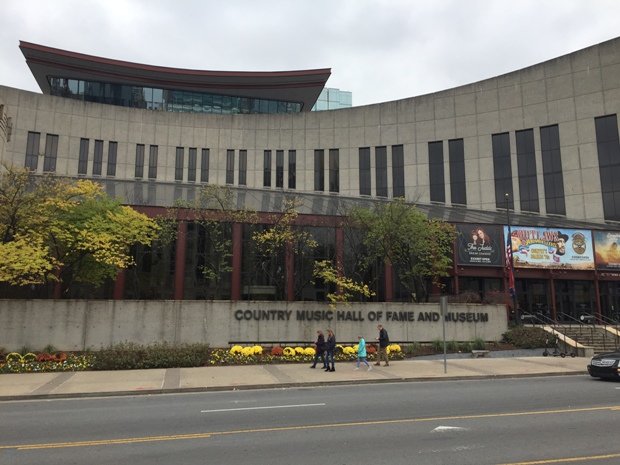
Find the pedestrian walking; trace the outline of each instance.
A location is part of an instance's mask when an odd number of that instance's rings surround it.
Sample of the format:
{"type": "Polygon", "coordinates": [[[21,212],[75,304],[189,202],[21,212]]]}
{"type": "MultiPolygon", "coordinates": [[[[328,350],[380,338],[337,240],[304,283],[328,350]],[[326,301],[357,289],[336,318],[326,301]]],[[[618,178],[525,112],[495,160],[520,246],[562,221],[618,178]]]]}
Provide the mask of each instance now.
{"type": "Polygon", "coordinates": [[[359,370],[360,364],[363,360],[367,367],[367,371],[371,371],[372,367],[366,359],[367,355],[366,350],[366,344],[364,338],[360,335],[358,338],[358,353],[357,364],[354,370],[359,370]]]}
{"type": "Polygon", "coordinates": [[[314,358],[314,363],[310,368],[314,369],[320,357],[323,362],[323,369],[327,366],[325,358],[325,347],[326,347],[324,335],[322,331],[318,329],[317,334],[317,341],[315,342],[316,350],[314,358]]]}
{"type": "Polygon", "coordinates": [[[379,337],[376,338],[377,341],[379,341],[379,348],[377,354],[377,362],[374,364],[379,366],[383,357],[385,361],[385,366],[389,366],[388,348],[389,342],[389,337],[387,331],[382,325],[378,325],[377,329],[379,330],[379,337]]]}
{"type": "Polygon", "coordinates": [[[328,329],[327,332],[326,351],[325,356],[325,366],[326,364],[325,372],[335,372],[334,355],[335,350],[336,346],[336,340],[335,335],[331,329],[328,329]],[[329,364],[331,357],[331,368],[329,367],[330,363],[329,364]]]}

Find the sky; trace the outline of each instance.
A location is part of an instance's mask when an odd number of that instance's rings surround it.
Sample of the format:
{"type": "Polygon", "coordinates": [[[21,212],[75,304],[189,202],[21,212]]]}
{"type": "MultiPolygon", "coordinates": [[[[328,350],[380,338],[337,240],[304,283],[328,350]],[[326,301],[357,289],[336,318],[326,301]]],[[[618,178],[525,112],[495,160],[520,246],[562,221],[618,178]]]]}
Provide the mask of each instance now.
{"type": "Polygon", "coordinates": [[[331,68],[332,74],[326,86],[352,92],[354,106],[377,103],[432,93],[511,72],[620,36],[620,0],[225,0],[12,0],[2,2],[0,18],[0,85],[40,92],[18,46],[20,40],[95,56],[165,67],[220,71],[279,71],[331,68]]]}

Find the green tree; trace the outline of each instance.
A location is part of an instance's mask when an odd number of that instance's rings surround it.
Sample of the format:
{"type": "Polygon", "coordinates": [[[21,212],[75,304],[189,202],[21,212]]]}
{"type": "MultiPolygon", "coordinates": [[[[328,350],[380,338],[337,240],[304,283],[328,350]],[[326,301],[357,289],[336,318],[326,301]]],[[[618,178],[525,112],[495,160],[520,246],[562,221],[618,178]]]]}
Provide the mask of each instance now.
{"type": "Polygon", "coordinates": [[[395,199],[388,202],[377,203],[373,209],[361,208],[353,209],[349,215],[351,226],[361,231],[364,256],[360,258],[361,268],[367,270],[375,266],[377,262],[391,264],[395,273],[401,284],[408,292],[414,301],[423,301],[428,298],[430,291],[427,284],[429,279],[434,286],[441,287],[441,278],[447,276],[452,262],[452,246],[455,235],[454,226],[437,219],[429,219],[412,204],[407,203],[404,199],[395,199]]]}
{"type": "Polygon", "coordinates": [[[8,259],[0,261],[0,281],[19,286],[31,284],[47,284],[50,292],[53,284],[60,281],[66,291],[75,282],[97,285],[101,285],[105,279],[115,277],[119,269],[126,268],[134,262],[128,249],[135,243],[150,244],[158,228],[154,221],[106,195],[100,185],[86,180],[73,180],[52,175],[36,176],[27,169],[19,169],[3,162],[0,174],[0,255],[8,259]]]}

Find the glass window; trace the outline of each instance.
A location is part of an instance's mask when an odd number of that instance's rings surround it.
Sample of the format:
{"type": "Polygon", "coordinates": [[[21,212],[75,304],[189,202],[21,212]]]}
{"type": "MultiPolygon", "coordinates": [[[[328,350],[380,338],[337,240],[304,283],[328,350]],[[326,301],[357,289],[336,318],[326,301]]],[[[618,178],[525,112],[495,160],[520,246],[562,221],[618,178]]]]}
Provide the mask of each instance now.
{"type": "Polygon", "coordinates": [[[464,146],[463,139],[456,139],[448,141],[449,154],[450,170],[451,202],[453,204],[467,205],[465,172],[464,153],[464,146]]]}
{"type": "Polygon", "coordinates": [[[111,141],[109,144],[108,156],[107,173],[108,176],[115,176],[116,172],[117,154],[117,142],[111,141]]]}
{"type": "Polygon", "coordinates": [[[102,172],[103,156],[103,140],[95,140],[94,152],[93,169],[93,175],[97,175],[100,176],[102,172]]]}
{"type": "Polygon", "coordinates": [[[46,137],[46,142],[44,159],[44,163],[43,172],[51,172],[55,171],[56,165],[58,142],[58,135],[54,135],[48,134],[46,137]]]}
{"type": "Polygon", "coordinates": [[[266,187],[271,187],[271,150],[265,150],[264,153],[264,167],[263,186],[266,187]]]}
{"type": "Polygon", "coordinates": [[[533,128],[515,132],[517,153],[517,161],[519,182],[520,202],[522,211],[539,212],[539,205],[537,181],[537,177],[533,128]]]}
{"type": "Polygon", "coordinates": [[[239,150],[239,178],[238,185],[247,185],[247,150],[239,150]]]}
{"type": "Polygon", "coordinates": [[[339,149],[329,149],[329,192],[339,192],[339,149]]]}
{"type": "Polygon", "coordinates": [[[371,195],[371,156],[369,147],[359,148],[359,175],[360,191],[360,195],[371,195]]]}
{"type": "Polygon", "coordinates": [[[388,197],[388,189],[387,162],[387,149],[385,146],[375,147],[376,171],[376,196],[381,197],[388,197]]]}
{"type": "Polygon", "coordinates": [[[324,167],[325,163],[324,156],[324,150],[314,150],[314,191],[324,191],[324,183],[325,179],[324,172],[324,167]]]}
{"type": "Polygon", "coordinates": [[[204,183],[209,182],[209,166],[210,150],[207,148],[203,148],[201,154],[201,176],[200,181],[204,183]]]}
{"type": "Polygon", "coordinates": [[[188,182],[196,182],[196,176],[197,154],[197,148],[189,148],[188,171],[188,182]]]}
{"type": "Polygon", "coordinates": [[[296,189],[296,150],[289,150],[289,160],[288,183],[288,189],[296,189]]]}
{"type": "Polygon", "coordinates": [[[508,208],[514,209],[514,204],[512,178],[509,133],[502,133],[492,135],[493,164],[494,168],[495,196],[496,202],[496,208],[506,208],[506,194],[509,194],[508,203],[508,208]]]}
{"type": "Polygon", "coordinates": [[[88,158],[89,146],[89,139],[82,138],[80,141],[80,149],[78,163],[78,175],[86,175],[87,173],[88,158]]]}
{"type": "Polygon", "coordinates": [[[38,161],[38,156],[40,140],[40,133],[34,132],[28,132],[25,167],[33,171],[37,171],[38,161]]]}
{"type": "Polygon", "coordinates": [[[136,144],[136,151],[135,174],[135,178],[142,178],[143,176],[144,165],[145,157],[145,144],[136,144]]]}
{"type": "Polygon", "coordinates": [[[234,150],[227,150],[226,165],[226,184],[233,184],[234,182],[234,150]]]}
{"type": "Polygon", "coordinates": [[[558,124],[540,128],[542,162],[543,166],[543,178],[544,182],[546,211],[550,214],[566,215],[563,179],[563,175],[558,124]]]}
{"type": "Polygon", "coordinates": [[[620,145],[618,129],[617,115],[612,115],[595,118],[595,124],[600,175],[604,214],[606,220],[620,221],[620,180],[617,175],[620,171],[620,145]]]}
{"type": "Polygon", "coordinates": [[[183,181],[184,157],[184,147],[176,147],[175,170],[175,181],[183,181]]]}
{"type": "Polygon", "coordinates": [[[158,146],[154,145],[150,145],[149,162],[149,171],[148,175],[149,179],[156,179],[157,177],[158,154],[158,146]]]}
{"type": "Polygon", "coordinates": [[[284,150],[277,150],[276,153],[276,188],[283,188],[284,165],[284,150]]]}
{"type": "Polygon", "coordinates": [[[404,166],[404,158],[403,145],[392,146],[392,166],[393,188],[393,198],[405,198],[404,166]]]}
{"type": "Polygon", "coordinates": [[[443,141],[428,142],[429,160],[429,171],[430,193],[430,201],[445,203],[445,187],[444,168],[443,145],[443,141]]]}

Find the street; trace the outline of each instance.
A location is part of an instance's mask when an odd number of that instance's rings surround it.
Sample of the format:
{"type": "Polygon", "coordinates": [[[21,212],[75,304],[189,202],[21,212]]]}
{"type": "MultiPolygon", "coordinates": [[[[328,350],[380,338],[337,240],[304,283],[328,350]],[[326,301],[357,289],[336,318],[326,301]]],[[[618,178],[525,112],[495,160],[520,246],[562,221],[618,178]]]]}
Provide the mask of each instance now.
{"type": "Polygon", "coordinates": [[[620,410],[620,384],[595,380],[585,376],[514,379],[381,384],[288,389],[39,401],[16,401],[0,403],[0,463],[4,465],[31,464],[164,464],[183,463],[242,464],[314,464],[321,461],[333,464],[383,463],[400,464],[461,464],[465,465],[593,463],[604,465],[620,462],[620,447],[616,433],[620,410]]]}

